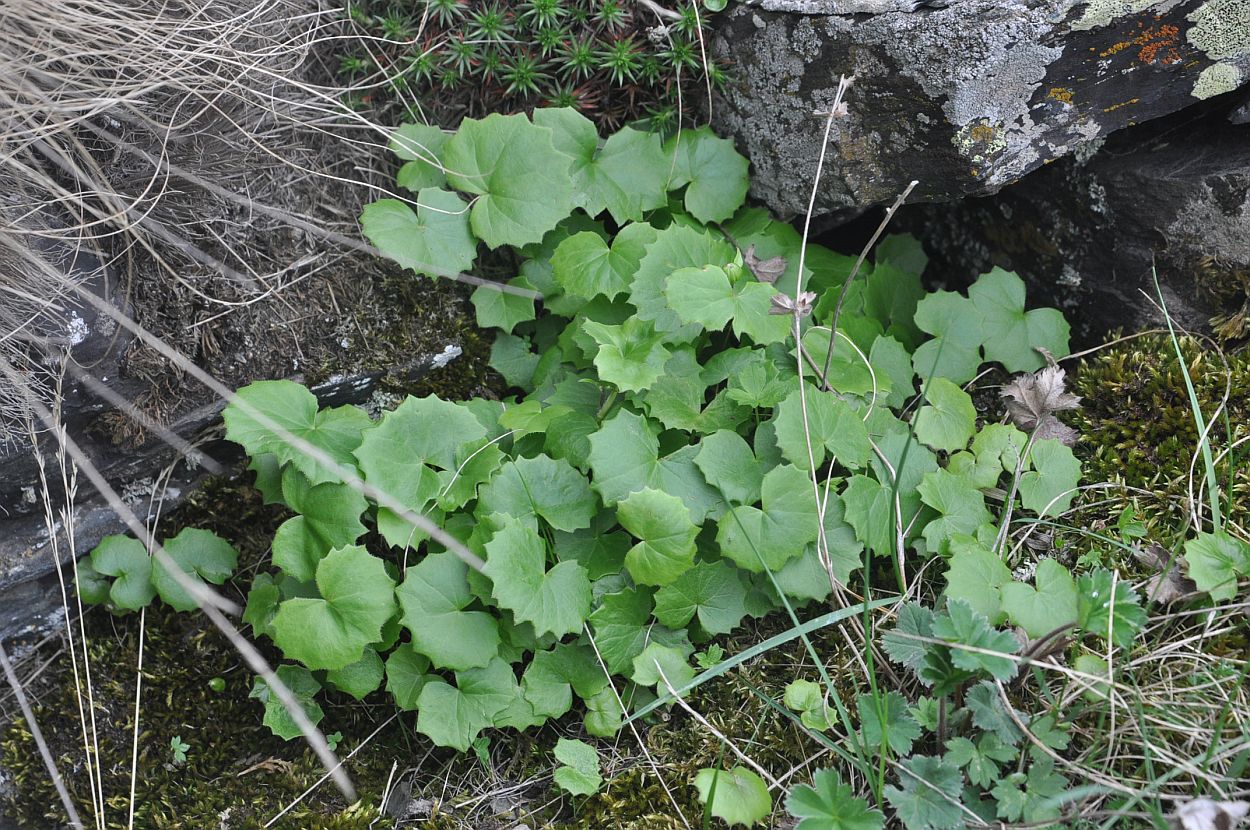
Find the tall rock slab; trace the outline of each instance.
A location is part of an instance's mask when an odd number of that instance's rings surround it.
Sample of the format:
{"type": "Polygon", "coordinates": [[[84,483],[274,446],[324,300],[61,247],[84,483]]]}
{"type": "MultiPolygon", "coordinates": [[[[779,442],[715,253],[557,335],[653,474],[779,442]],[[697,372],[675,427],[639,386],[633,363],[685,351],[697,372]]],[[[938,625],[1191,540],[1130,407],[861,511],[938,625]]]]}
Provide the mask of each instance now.
{"type": "Polygon", "coordinates": [[[836,119],[817,202],[819,214],[889,202],[914,179],[913,201],[944,201],[991,193],[1126,126],[1163,116],[1250,83],[1250,0],[929,0],[744,0],[718,16],[712,51],[734,64],[733,80],[712,113],[715,126],[734,136],[753,164],[753,194],[782,215],[805,212],[825,127],[825,117],[842,75],[855,76],[845,116],[836,119]]]}

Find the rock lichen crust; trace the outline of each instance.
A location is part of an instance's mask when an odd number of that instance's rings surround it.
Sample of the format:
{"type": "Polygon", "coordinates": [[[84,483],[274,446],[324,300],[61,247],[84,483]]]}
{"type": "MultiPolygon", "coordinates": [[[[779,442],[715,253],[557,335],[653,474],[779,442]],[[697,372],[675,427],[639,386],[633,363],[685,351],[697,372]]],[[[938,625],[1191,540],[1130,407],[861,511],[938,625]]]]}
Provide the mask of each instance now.
{"type": "Polygon", "coordinates": [[[735,136],[754,165],[754,195],[785,215],[804,211],[824,129],[824,117],[842,74],[855,76],[846,117],[837,122],[818,201],[820,212],[888,203],[913,179],[919,182],[912,199],[936,201],[993,193],[1052,160],[1071,154],[1121,128],[1175,112],[1201,99],[1234,90],[1250,81],[1250,0],[929,0],[747,0],[720,17],[713,43],[717,56],[735,61],[734,79],[712,116],[716,127],[735,136]]]}

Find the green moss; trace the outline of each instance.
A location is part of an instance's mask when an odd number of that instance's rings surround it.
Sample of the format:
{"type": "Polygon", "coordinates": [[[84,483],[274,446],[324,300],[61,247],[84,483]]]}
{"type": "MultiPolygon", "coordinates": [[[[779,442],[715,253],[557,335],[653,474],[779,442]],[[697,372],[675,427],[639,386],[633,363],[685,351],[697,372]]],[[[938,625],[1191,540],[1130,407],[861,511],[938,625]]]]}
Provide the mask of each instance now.
{"type": "MultiPolygon", "coordinates": [[[[1082,409],[1071,413],[1067,421],[1084,435],[1077,449],[1085,466],[1085,481],[1120,482],[1128,486],[1148,490],[1168,504],[1187,500],[1191,461],[1199,439],[1181,368],[1170,339],[1163,335],[1151,335],[1130,340],[1101,352],[1080,365],[1072,380],[1073,391],[1084,398],[1082,409]]],[[[1250,432],[1250,352],[1227,354],[1227,368],[1218,353],[1205,348],[1193,339],[1180,340],[1187,367],[1205,418],[1215,421],[1209,439],[1216,455],[1250,432]],[[1227,391],[1229,397],[1223,412],[1215,414],[1227,391]]],[[[1250,500],[1250,468],[1243,453],[1217,464],[1216,471],[1226,495],[1231,480],[1233,505],[1250,500]]],[[[1201,459],[1193,473],[1200,482],[1203,475],[1201,459]]]]}

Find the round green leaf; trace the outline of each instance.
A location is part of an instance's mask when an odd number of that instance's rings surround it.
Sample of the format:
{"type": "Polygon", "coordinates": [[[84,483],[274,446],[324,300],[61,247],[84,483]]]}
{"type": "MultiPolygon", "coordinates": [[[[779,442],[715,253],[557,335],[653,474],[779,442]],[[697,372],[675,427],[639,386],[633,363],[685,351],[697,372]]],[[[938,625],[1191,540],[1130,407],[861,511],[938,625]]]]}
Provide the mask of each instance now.
{"type": "Polygon", "coordinates": [[[595,748],[579,740],[571,740],[562,738],[557,741],[554,751],[555,759],[561,763],[554,773],[555,783],[569,793],[576,795],[589,795],[595,793],[602,784],[599,756],[595,748]]]}
{"type": "Polygon", "coordinates": [[[598,233],[587,231],[574,234],[560,243],[551,258],[555,278],[569,295],[589,299],[600,295],[612,299],[628,290],[649,245],[658,237],[655,229],[644,223],[632,223],[621,229],[612,240],[611,247],[598,233]]]}
{"type": "Polygon", "coordinates": [[[143,543],[126,536],[115,535],[104,537],[91,554],[91,565],[97,573],[115,577],[109,592],[109,599],[117,608],[137,610],[148,605],[157,593],[151,582],[152,562],[143,543]]]}
{"type": "Polygon", "coordinates": [[[500,638],[497,621],[491,614],[481,611],[464,611],[474,600],[467,579],[467,565],[452,553],[436,553],[427,556],[417,564],[408,568],[405,579],[396,592],[403,613],[402,624],[410,631],[413,650],[427,657],[436,667],[458,670],[484,666],[499,652],[500,638]]]}
{"type": "Polygon", "coordinates": [[[712,223],[728,219],[743,204],[748,188],[748,161],[737,152],[731,140],[717,137],[709,126],[692,130],[680,131],[664,144],[664,153],[674,159],[673,175],[669,183],[670,189],[687,185],[684,200],[686,209],[696,218],[705,223],[712,223]]]}
{"type": "Polygon", "coordinates": [[[571,213],[574,207],[573,190],[569,173],[572,159],[554,147],[552,130],[531,123],[524,115],[502,115],[494,113],[481,120],[465,119],[456,134],[445,143],[443,157],[449,183],[458,190],[476,195],[470,216],[473,232],[492,249],[505,245],[520,246],[541,241],[545,233],[571,213]]]}
{"type": "Polygon", "coordinates": [[[731,826],[738,825],[749,826],[765,818],[772,809],[772,800],[767,785],[756,773],[742,766],[737,766],[730,770],[702,768],[696,775],[694,783],[702,803],[709,804],[712,815],[721,819],[731,826]]]}
{"type": "Polygon", "coordinates": [[[539,637],[549,633],[557,637],[579,631],[590,610],[591,586],[585,569],[578,562],[562,562],[546,571],[547,547],[545,542],[533,529],[510,517],[504,525],[485,546],[487,557],[485,573],[492,580],[494,596],[502,607],[512,610],[517,621],[532,623],[539,637]]]}
{"type": "Polygon", "coordinates": [[[332,551],[317,565],[316,580],[321,598],[293,598],[282,602],[273,621],[274,640],[287,657],[298,660],[311,669],[340,669],[359,659],[366,646],[381,639],[382,627],[395,611],[395,584],[387,574],[383,561],[371,555],[361,546],[351,546],[332,551]]]}
{"type": "MultiPolygon", "coordinates": [[[[281,665],[275,671],[276,676],[290,691],[308,719],[315,726],[323,719],[324,713],[314,697],[322,689],[321,685],[305,667],[290,665],[281,665]]],[[[260,700],[265,708],[263,723],[277,736],[285,740],[291,740],[302,736],[302,731],[277,694],[273,693],[263,678],[257,677],[249,697],[260,700]]]]}
{"type": "MultiPolygon", "coordinates": [[[[169,556],[190,579],[201,584],[205,582],[219,585],[232,575],[237,564],[238,552],[230,543],[210,531],[194,528],[185,528],[172,538],[165,541],[163,547],[169,556]]],[[[154,561],[151,578],[153,586],[162,599],[177,611],[192,611],[200,606],[197,602],[174,578],[159,561],[154,561]]]]}
{"type": "Polygon", "coordinates": [[[410,644],[401,644],[387,657],[385,665],[386,683],[386,691],[391,694],[397,706],[402,710],[411,711],[416,710],[419,694],[431,677],[427,674],[431,662],[423,655],[415,651],[410,644]]]}
{"type": "Polygon", "coordinates": [[[426,683],[418,696],[417,707],[418,712],[417,729],[438,745],[467,751],[482,730],[493,725],[495,717],[513,703],[519,692],[511,667],[502,659],[494,658],[485,667],[456,672],[456,687],[435,678],[426,683]]]}
{"type": "Polygon", "coordinates": [[[964,390],[947,378],[937,377],[928,381],[925,390],[927,405],[921,407],[916,415],[914,424],[916,436],[925,444],[935,449],[951,452],[964,448],[975,431],[976,411],[971,398],[964,390]]]}
{"type": "MultiPolygon", "coordinates": [[[[235,395],[283,431],[322,450],[338,466],[354,469],[355,459],[352,453],[361,443],[362,433],[374,424],[361,408],[346,406],[320,410],[316,397],[303,385],[288,380],[255,382],[237,391],[235,395]]],[[[228,439],[242,445],[252,457],[267,452],[274,454],[280,462],[292,465],[306,476],[312,484],[341,481],[342,477],[334,467],[321,463],[290,443],[279,431],[262,422],[233,401],[223,412],[228,439]]]]}
{"type": "Polygon", "coordinates": [[[1044,347],[1056,358],[1065,357],[1069,352],[1070,327],[1060,311],[1053,309],[1041,309],[1025,312],[1025,286],[1020,277],[996,267],[990,272],[982,275],[969,290],[969,298],[980,315],[984,332],[985,360],[1000,362],[1010,372],[1034,371],[1045,366],[1045,360],[1034,347],[1044,347]]]}
{"type": "Polygon", "coordinates": [[[693,565],[695,552],[694,540],[699,530],[691,519],[689,511],[680,498],[648,487],[631,494],[617,505],[617,517],[622,526],[640,541],[626,553],[625,566],[637,584],[668,585],[693,565]]]}
{"type": "Polygon", "coordinates": [[[1063,565],[1053,559],[1043,559],[1037,567],[1034,579],[1036,588],[1020,582],[1011,582],[1003,585],[1001,590],[1003,607],[1012,623],[1021,627],[1033,638],[1042,637],[1065,623],[1076,623],[1078,614],[1076,585],[1071,574],[1063,565]]]}
{"type": "Polygon", "coordinates": [[[477,255],[477,241],[470,229],[468,206],[459,196],[438,188],[427,187],[418,191],[415,211],[406,203],[393,199],[382,199],[366,205],[360,219],[362,232],[386,256],[402,266],[431,277],[453,276],[472,267],[477,255]]]}
{"type": "Polygon", "coordinates": [[[382,681],[384,673],[383,663],[377,651],[371,647],[365,649],[360,659],[341,668],[327,672],[326,680],[335,688],[351,696],[357,700],[361,700],[370,693],[377,689],[382,681]]]}

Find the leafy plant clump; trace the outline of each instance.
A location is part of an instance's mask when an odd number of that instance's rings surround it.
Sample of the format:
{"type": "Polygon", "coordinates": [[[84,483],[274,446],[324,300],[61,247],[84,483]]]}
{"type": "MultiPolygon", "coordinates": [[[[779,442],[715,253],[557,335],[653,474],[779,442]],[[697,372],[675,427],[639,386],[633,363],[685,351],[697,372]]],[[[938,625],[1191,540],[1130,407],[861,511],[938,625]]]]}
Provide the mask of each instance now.
{"type": "MultiPolygon", "coordinates": [[[[702,645],[772,611],[884,591],[909,593],[923,572],[946,574],[937,608],[905,603],[884,649],[928,690],[914,703],[893,691],[860,696],[852,716],[815,683],[786,690],[785,703],[808,731],[819,736],[835,722],[881,758],[899,758],[898,774],[874,788],[909,828],[955,827],[971,814],[1015,822],[1053,819],[1056,788],[1067,784],[1045,755],[1021,753],[1022,722],[1051,749],[1062,748],[1060,712],[1031,716],[1012,711],[1001,687],[1060,637],[1096,654],[1131,645],[1144,618],[1137,595],[1110,570],[1074,574],[1060,562],[1007,546],[1009,522],[1051,521],[1069,509],[1081,468],[1063,439],[1041,436],[1055,427],[1051,410],[1069,407],[1052,370],[1016,387],[1055,393],[1015,399],[1033,426],[980,422],[965,385],[988,363],[1029,373],[1068,353],[1068,326],[1056,310],[1026,310],[1023,282],[1000,269],[981,276],[966,294],[921,289],[924,254],[910,238],[890,238],[856,280],[851,259],[801,241],[792,227],[744,205],[747,165],[728,142],[701,128],[662,141],[627,127],[600,141],[591,122],[568,108],[466,121],[453,135],[408,124],[395,133],[401,184],[415,194],[415,204],[389,198],[367,206],[361,220],[365,233],[389,258],[430,277],[472,268],[483,245],[517,264],[508,290],[482,285],[472,296],[479,324],[496,330],[491,362],[516,394],[501,401],[410,397],[376,422],[354,406],[321,409],[308,389],[284,381],[253,383],[225,413],[228,436],[248,450],[261,492],[294,511],[272,540],[273,571],[256,577],[243,618],[289,659],[277,672],[318,722],[323,688],[362,698],[382,688],[433,743],[466,752],[486,729],[527,729],[579,709],[588,736],[613,736],[625,722],[725,669],[702,645]],[[421,515],[458,544],[436,542],[412,516],[421,515]],[[929,732],[947,754],[913,753],[929,732]],[[317,458],[291,445],[292,436],[319,449],[317,458]]],[[[772,805],[767,787],[750,768],[707,769],[695,783],[713,815],[750,824],[772,805]]],[[[787,806],[809,826],[822,826],[822,811],[851,810],[868,827],[881,819],[828,772],[794,793],[787,806]]],[[[600,772],[586,747],[561,745],[558,784],[571,792],[594,792],[600,772]]],[[[286,738],[298,732],[274,694],[257,682],[267,725],[286,738]]],[[[1243,571],[1242,547],[1203,536],[1195,545],[1228,554],[1233,579],[1243,571]]],[[[1077,669],[1098,681],[1088,658],[1077,669]]]]}
{"type": "Polygon", "coordinates": [[[687,108],[711,87],[724,83],[725,68],[711,58],[702,42],[709,16],[724,2],[682,2],[663,15],[628,0],[527,0],[517,3],[494,0],[410,0],[401,3],[360,0],[349,5],[349,18],[370,37],[367,50],[341,55],[339,74],[354,83],[382,76],[394,95],[387,99],[377,89],[356,104],[405,106],[405,101],[420,100],[423,117],[450,127],[465,117],[480,117],[490,112],[510,113],[529,112],[538,106],[572,107],[593,119],[601,130],[645,119],[654,129],[667,130],[678,126],[683,99],[687,108]]]}

